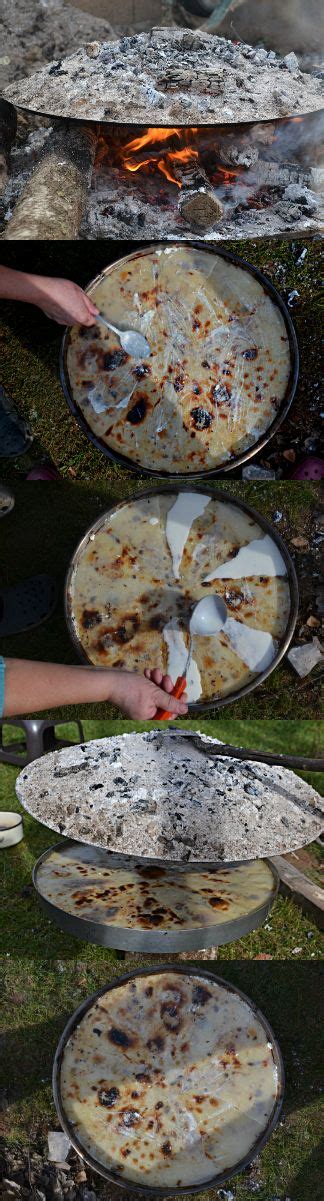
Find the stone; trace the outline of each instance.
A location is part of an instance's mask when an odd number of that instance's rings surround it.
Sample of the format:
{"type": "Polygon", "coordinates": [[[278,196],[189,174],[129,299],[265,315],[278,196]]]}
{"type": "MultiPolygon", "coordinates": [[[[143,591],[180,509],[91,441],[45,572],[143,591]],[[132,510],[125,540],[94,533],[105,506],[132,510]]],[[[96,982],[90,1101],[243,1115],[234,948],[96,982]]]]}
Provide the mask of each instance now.
{"type": "Polygon", "coordinates": [[[291,72],[296,72],[299,68],[299,64],[298,59],[295,53],[291,52],[284,57],[283,61],[287,69],[291,72]]]}
{"type": "Polygon", "coordinates": [[[242,478],[249,480],[256,480],[258,479],[263,480],[267,479],[274,480],[276,479],[276,475],[275,471],[268,469],[262,467],[258,465],[249,465],[242,468],[242,478]]]}
{"type": "Polygon", "coordinates": [[[296,672],[301,678],[305,678],[312,671],[315,666],[323,660],[323,653],[319,642],[316,637],[313,641],[302,646],[293,647],[288,653],[287,658],[296,672]]]}
{"type": "Polygon", "coordinates": [[[239,760],[218,754],[219,741],[199,733],[169,728],[165,730],[120,735],[88,742],[83,749],[77,745],[51,753],[24,768],[16,783],[17,794],[24,807],[38,820],[68,837],[115,852],[171,863],[211,863],[266,856],[298,848],[318,835],[322,828],[323,801],[310,786],[285,768],[239,760]],[[245,785],[254,786],[257,791],[252,794],[245,791],[245,785]],[[282,816],[289,820],[289,831],[283,827],[282,816]],[[102,788],[93,790],[92,784],[102,784],[102,788]],[[146,802],[139,811],[139,799],[146,802]]]}
{"type": "MultiPolygon", "coordinates": [[[[70,1149],[71,1145],[69,1138],[62,1132],[57,1132],[49,1131],[47,1140],[48,1144],[49,1161],[57,1164],[65,1161],[70,1149]]],[[[58,971],[58,962],[55,967],[58,971]]]]}
{"type": "Polygon", "coordinates": [[[297,549],[303,551],[307,551],[311,548],[308,540],[302,536],[298,536],[291,540],[291,545],[297,549]]]}

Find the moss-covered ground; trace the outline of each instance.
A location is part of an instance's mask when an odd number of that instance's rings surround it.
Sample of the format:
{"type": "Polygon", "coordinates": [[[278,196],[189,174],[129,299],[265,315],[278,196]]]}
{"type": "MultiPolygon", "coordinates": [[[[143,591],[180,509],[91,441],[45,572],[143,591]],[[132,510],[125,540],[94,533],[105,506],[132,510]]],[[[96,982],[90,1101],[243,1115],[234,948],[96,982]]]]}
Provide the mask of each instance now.
{"type": "MultiPolygon", "coordinates": [[[[129,480],[116,478],[112,484],[105,481],[68,483],[64,481],[49,485],[16,480],[13,486],[16,501],[14,509],[1,523],[0,569],[3,586],[13,585],[38,572],[50,572],[58,583],[59,599],[56,611],[48,621],[29,632],[2,639],[1,652],[8,656],[68,663],[76,662],[76,654],[69,636],[65,620],[63,600],[65,575],[72,555],[81,537],[98,516],[125,496],[132,495],[133,488],[129,480]]],[[[278,509],[282,515],[277,527],[295,558],[300,590],[299,624],[307,620],[308,614],[314,612],[311,575],[305,568],[304,553],[292,545],[293,539],[311,537],[314,512],[318,504],[317,486],[310,483],[258,482],[233,481],[222,482],[222,490],[230,497],[244,500],[270,520],[278,509]]],[[[248,696],[228,705],[228,709],[236,718],[318,716],[320,703],[320,683],[312,676],[299,681],[286,658],[260,687],[248,696]]],[[[119,715],[108,703],[100,706],[80,706],[80,715],[95,719],[119,715]]],[[[72,715],[72,710],[67,708],[57,712],[66,719],[72,715]]]]}
{"type": "MultiPolygon", "coordinates": [[[[91,445],[69,412],[59,379],[59,350],[63,330],[31,306],[1,302],[0,332],[2,336],[1,365],[1,380],[31,424],[38,442],[29,455],[4,464],[4,472],[8,476],[25,473],[30,462],[37,460],[42,450],[50,456],[63,475],[92,480],[99,478],[113,487],[121,482],[126,491],[136,485],[136,477],[106,458],[91,445]]],[[[284,424],[261,458],[263,463],[267,463],[289,476],[293,463],[282,454],[286,448],[294,450],[298,461],[306,453],[304,443],[309,435],[314,441],[314,448],[318,447],[320,395],[320,246],[317,240],[292,242],[275,239],[256,242],[228,243],[225,247],[255,265],[268,276],[286,301],[294,293],[291,310],[298,338],[301,360],[299,384],[293,405],[284,424]],[[308,252],[301,258],[304,249],[308,252]]],[[[67,277],[84,286],[112,261],[134,249],[139,243],[98,241],[94,242],[2,243],[1,261],[8,266],[37,273],[67,277]]]]}

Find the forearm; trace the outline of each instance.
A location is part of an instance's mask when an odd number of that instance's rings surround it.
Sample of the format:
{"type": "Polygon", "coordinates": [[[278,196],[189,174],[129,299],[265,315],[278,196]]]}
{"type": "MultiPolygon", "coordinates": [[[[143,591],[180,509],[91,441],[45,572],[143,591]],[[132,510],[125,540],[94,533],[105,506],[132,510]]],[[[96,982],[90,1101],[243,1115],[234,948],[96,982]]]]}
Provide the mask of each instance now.
{"type": "Polygon", "coordinates": [[[113,673],[85,666],[74,666],[14,659],[5,659],[4,716],[8,717],[57,708],[61,706],[110,700],[112,695],[113,673]]]}
{"type": "Polygon", "coordinates": [[[41,293],[42,277],[26,272],[19,271],[0,265],[0,298],[18,301],[16,300],[37,305],[41,302],[41,293]]]}

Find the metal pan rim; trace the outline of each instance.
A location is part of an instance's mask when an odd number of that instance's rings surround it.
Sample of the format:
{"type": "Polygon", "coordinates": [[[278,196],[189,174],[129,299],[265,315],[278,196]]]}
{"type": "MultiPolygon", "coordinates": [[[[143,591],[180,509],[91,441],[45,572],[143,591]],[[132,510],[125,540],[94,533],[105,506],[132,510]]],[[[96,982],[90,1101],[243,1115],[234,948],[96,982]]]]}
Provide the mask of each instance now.
{"type": "MultiPolygon", "coordinates": [[[[51,854],[62,849],[62,843],[56,843],[42,853],[34,865],[32,879],[39,901],[47,917],[69,935],[90,943],[128,952],[155,954],[173,954],[185,951],[194,951],[213,946],[222,946],[245,936],[261,926],[269,914],[278,894],[279,878],[276,868],[269,860],[265,860],[272,876],[273,886],[269,898],[252,911],[225,923],[226,929],[222,931],[222,923],[218,923],[218,927],[211,925],[207,927],[198,926],[192,930],[143,930],[125,926],[109,926],[109,922],[105,923],[70,913],[61,906],[55,903],[42,894],[38,881],[39,871],[51,854]]],[[[83,844],[71,839],[65,839],[64,847],[79,845],[81,851],[83,844]]],[[[243,863],[222,865],[227,871],[230,866],[243,866],[243,863]]],[[[184,871],[178,873],[175,865],[175,875],[183,875],[184,871]]],[[[127,871],[127,861],[124,867],[127,871]]]]}
{"type": "Polygon", "coordinates": [[[84,1000],[67,1022],[56,1049],[53,1065],[52,1082],[54,1102],[59,1120],[73,1147],[89,1166],[108,1181],[116,1183],[122,1189],[140,1193],[150,1200],[155,1197],[164,1198],[198,1193],[203,1189],[218,1187],[245,1169],[265,1147],[278,1122],[282,1106],[285,1086],[285,1074],[281,1050],[269,1022],[257,1005],[240,989],[221,977],[203,968],[174,964],[170,962],[156,967],[139,969],[123,975],[84,1000]],[[233,1167],[207,1181],[191,1187],[187,1185],[170,1188],[140,1185],[121,1177],[114,1169],[110,1171],[100,1164],[87,1152],[75,1134],[73,1126],[66,1117],[61,1094],[60,1079],[60,1070],[66,1043],[82,1019],[97,1000],[107,992],[124,985],[135,978],[167,973],[165,972],[204,978],[212,984],[217,984],[236,995],[248,1005],[262,1026],[272,1047],[274,1061],[278,1075],[277,1095],[271,1115],[263,1133],[255,1142],[247,1155],[233,1167]]]}
{"type": "MultiPolygon", "coordinates": [[[[286,418],[295,396],[299,375],[299,350],[295,328],[286,304],[270,279],[256,267],[240,256],[222,249],[190,239],[179,243],[175,240],[171,242],[173,248],[191,247],[212,254],[217,254],[236,266],[248,271],[259,283],[282,314],[288,336],[291,367],[287,387],[278,412],[271,424],[265,432],[254,444],[231,461],[209,469],[190,473],[190,481],[212,479],[232,472],[260,453],[276,433],[286,418]]],[[[96,448],[107,457],[137,474],[142,474],[161,479],[184,481],[188,480],[188,472],[164,471],[141,466],[123,454],[110,448],[92,432],[73,396],[70,386],[67,361],[70,333],[70,327],[66,327],[60,349],[59,362],[60,380],[65,398],[70,409],[82,431],[96,448]]],[[[116,260],[95,277],[85,288],[89,292],[117,267],[121,267],[131,260],[147,253],[151,253],[169,244],[164,241],[154,244],[140,244],[138,249],[116,260]]]]}
{"type": "MultiPolygon", "coordinates": [[[[268,667],[253,680],[226,696],[207,701],[189,703],[189,713],[193,716],[231,704],[245,696],[261,685],[278,666],[288,649],[293,636],[298,614],[299,602],[299,592],[296,571],[289,551],[281,537],[266,518],[251,506],[216,487],[211,493],[210,498],[236,507],[252,518],[273,540],[279,548],[287,569],[287,577],[290,593],[290,610],[285,634],[281,640],[276,655],[268,667]]],[[[175,484],[170,483],[136,493],[112,506],[95,520],[81,538],[72,556],[67,570],[64,587],[64,610],[67,627],[73,646],[82,662],[95,666],[87,655],[76,632],[72,616],[70,593],[73,575],[79,558],[87,546],[91,535],[98,532],[104,521],[108,519],[111,513],[119,510],[142,499],[147,499],[155,496],[172,494],[175,490],[175,484]]],[[[206,486],[201,483],[195,487],[196,492],[206,493],[206,486]]],[[[180,492],[190,491],[192,486],[188,485],[180,488],[180,492]]]]}

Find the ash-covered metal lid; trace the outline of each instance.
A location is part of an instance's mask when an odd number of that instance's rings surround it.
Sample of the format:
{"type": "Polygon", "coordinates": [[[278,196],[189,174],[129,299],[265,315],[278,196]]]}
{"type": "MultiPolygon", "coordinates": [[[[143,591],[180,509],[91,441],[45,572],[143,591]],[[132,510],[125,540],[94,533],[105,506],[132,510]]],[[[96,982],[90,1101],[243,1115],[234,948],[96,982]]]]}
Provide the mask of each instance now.
{"type": "Polygon", "coordinates": [[[85,843],[139,858],[155,858],[166,863],[214,864],[270,856],[297,849],[317,836],[323,828],[324,804],[315,790],[288,769],[216,755],[218,740],[199,734],[168,729],[162,732],[131,733],[94,741],[52,753],[31,763],[18,777],[16,787],[19,800],[33,817],[60,833],[85,843]]]}
{"type": "Polygon", "coordinates": [[[28,78],[11,84],[6,90],[5,97],[20,107],[52,116],[107,122],[152,124],[158,126],[250,122],[303,114],[321,109],[323,105],[323,91],[321,77],[301,72],[295,54],[291,53],[280,59],[274,52],[239,44],[208,34],[181,29],[153,28],[150,32],[103,43],[93,42],[66,58],[52,63],[28,78]]]}

